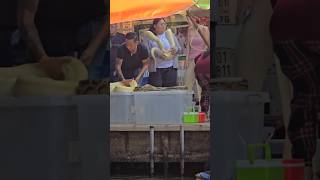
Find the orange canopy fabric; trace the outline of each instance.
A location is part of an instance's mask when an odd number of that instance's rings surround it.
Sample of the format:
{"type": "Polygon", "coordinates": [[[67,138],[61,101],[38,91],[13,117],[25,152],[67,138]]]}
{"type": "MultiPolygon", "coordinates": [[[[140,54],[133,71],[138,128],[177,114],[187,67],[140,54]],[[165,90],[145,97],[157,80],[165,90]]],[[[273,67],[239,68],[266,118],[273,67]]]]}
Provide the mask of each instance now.
{"type": "Polygon", "coordinates": [[[123,22],[151,19],[170,16],[171,15],[182,10],[186,10],[194,4],[193,0],[110,0],[110,24],[113,24],[123,22]]]}

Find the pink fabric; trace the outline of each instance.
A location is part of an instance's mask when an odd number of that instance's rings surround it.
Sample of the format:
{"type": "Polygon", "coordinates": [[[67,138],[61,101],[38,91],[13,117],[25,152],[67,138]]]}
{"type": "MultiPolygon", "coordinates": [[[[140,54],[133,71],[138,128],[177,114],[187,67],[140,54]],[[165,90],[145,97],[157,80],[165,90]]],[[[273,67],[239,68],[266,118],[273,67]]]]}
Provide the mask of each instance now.
{"type": "Polygon", "coordinates": [[[277,0],[271,20],[270,24],[270,28],[271,34],[274,40],[320,40],[320,25],[319,21],[320,17],[320,0],[277,0]]]}
{"type": "Polygon", "coordinates": [[[198,32],[193,32],[195,33],[189,34],[190,42],[189,46],[190,45],[189,53],[188,55],[189,59],[193,60],[200,54],[206,50],[206,45],[205,43],[198,32]]]}
{"type": "Polygon", "coordinates": [[[206,46],[204,42],[201,37],[197,36],[198,37],[193,38],[191,42],[191,47],[189,53],[189,57],[190,59],[194,59],[196,57],[206,49],[206,46]]]}

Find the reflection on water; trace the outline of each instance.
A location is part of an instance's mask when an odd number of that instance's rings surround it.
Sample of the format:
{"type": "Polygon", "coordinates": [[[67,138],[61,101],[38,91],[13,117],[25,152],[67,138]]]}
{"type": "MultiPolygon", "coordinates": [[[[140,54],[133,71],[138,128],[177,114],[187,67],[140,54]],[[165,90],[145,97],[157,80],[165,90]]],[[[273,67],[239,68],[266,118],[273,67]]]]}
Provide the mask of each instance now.
{"type": "Polygon", "coordinates": [[[164,168],[164,163],[155,163],[154,171],[155,173],[152,179],[149,175],[150,171],[150,164],[145,162],[141,163],[131,163],[115,162],[111,164],[111,180],[195,180],[195,175],[198,173],[203,171],[203,169],[206,169],[203,162],[186,162],[184,169],[184,177],[180,177],[180,171],[181,171],[179,162],[172,162],[168,163],[167,172],[166,172],[164,168]],[[167,179],[165,175],[167,173],[167,179]]]}

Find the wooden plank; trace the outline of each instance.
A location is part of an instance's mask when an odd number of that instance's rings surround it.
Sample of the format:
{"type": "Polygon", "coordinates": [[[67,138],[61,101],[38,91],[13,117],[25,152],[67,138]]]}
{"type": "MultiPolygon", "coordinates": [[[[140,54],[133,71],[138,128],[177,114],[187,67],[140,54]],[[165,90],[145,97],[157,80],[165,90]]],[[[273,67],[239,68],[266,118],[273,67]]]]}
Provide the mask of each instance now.
{"type": "MultiPolygon", "coordinates": [[[[156,132],[157,131],[180,131],[180,129],[181,125],[169,124],[163,124],[159,125],[153,124],[144,124],[140,125],[136,124],[113,124],[111,125],[110,126],[110,131],[148,131],[150,130],[150,126],[153,126],[156,132]]],[[[210,131],[210,123],[198,123],[196,124],[182,124],[182,127],[183,125],[185,131],[210,131]]]]}

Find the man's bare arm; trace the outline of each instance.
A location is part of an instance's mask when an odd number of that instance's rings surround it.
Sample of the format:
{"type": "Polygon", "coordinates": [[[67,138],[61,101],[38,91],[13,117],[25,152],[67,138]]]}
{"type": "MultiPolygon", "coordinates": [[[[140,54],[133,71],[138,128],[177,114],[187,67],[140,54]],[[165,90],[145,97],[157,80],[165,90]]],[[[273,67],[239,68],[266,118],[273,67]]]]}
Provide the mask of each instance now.
{"type": "Polygon", "coordinates": [[[135,79],[137,81],[139,81],[145,72],[148,68],[148,59],[144,59],[146,60],[143,60],[143,66],[138,75],[135,79]]]}
{"type": "Polygon", "coordinates": [[[125,80],[121,67],[122,67],[122,64],[123,60],[119,58],[116,58],[116,66],[117,74],[120,76],[121,80],[125,80]]]}
{"type": "Polygon", "coordinates": [[[106,42],[107,32],[106,23],[106,19],[102,17],[99,23],[100,28],[98,32],[90,41],[87,48],[86,48],[84,52],[80,58],[84,63],[89,64],[91,63],[97,51],[102,44],[106,42]]]}
{"type": "Polygon", "coordinates": [[[22,35],[27,47],[31,52],[33,57],[34,58],[39,61],[42,58],[47,56],[40,39],[38,31],[35,24],[35,16],[38,8],[39,0],[19,0],[18,7],[18,24],[19,28],[22,33],[22,35]]]}

